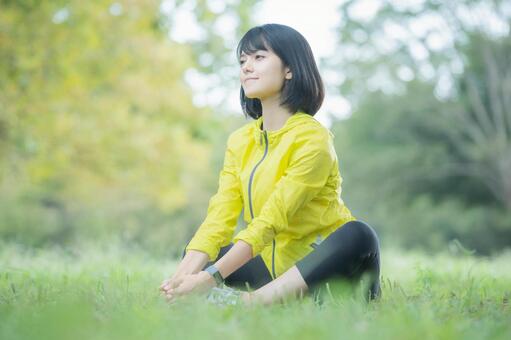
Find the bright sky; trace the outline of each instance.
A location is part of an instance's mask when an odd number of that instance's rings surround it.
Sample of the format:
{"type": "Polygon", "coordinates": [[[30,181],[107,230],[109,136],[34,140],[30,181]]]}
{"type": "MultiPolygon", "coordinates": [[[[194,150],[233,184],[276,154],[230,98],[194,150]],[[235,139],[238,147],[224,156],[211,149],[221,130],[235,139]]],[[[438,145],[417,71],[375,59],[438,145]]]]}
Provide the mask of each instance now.
{"type": "MultiPolygon", "coordinates": [[[[343,76],[342,71],[323,70],[319,64],[319,59],[335,56],[336,36],[334,29],[338,23],[339,17],[337,9],[345,0],[292,1],[288,0],[260,0],[254,11],[256,24],[275,23],[283,24],[293,27],[305,37],[311,46],[326,88],[326,95],[322,106],[315,117],[327,127],[331,127],[331,119],[348,117],[350,113],[350,103],[338,93],[335,86],[340,84],[343,76]]],[[[191,68],[185,75],[185,80],[193,89],[194,95],[193,100],[195,105],[222,108],[220,100],[228,97],[226,111],[239,115],[241,111],[239,100],[239,82],[225,84],[217,74],[203,75],[191,68]]],[[[173,26],[168,35],[173,40],[184,43],[191,40],[204,39],[205,33],[195,20],[193,13],[195,6],[195,0],[187,0],[176,10],[173,0],[163,0],[161,10],[173,17],[173,26]]],[[[227,43],[233,50],[232,66],[220,72],[237,76],[239,71],[237,63],[234,59],[234,50],[240,38],[233,35],[239,19],[229,14],[223,14],[226,4],[236,0],[207,0],[208,8],[221,16],[213,28],[225,38],[227,43]]],[[[493,31],[509,34],[509,23],[500,22],[489,12],[488,7],[482,5],[476,9],[477,17],[462,8],[456,13],[466,22],[474,21],[475,26],[484,22],[493,31]]],[[[349,7],[349,16],[364,21],[371,21],[381,5],[382,0],[359,0],[349,7]]],[[[442,17],[427,15],[411,23],[410,29],[413,35],[422,37],[433,27],[442,27],[442,17]]],[[[450,44],[452,38],[447,34],[436,34],[427,35],[427,43],[430,49],[439,49],[450,44]]],[[[391,0],[394,6],[411,10],[419,8],[425,0],[391,0]]],[[[407,40],[402,28],[395,25],[385,25],[385,33],[394,39],[407,40]]],[[[419,60],[426,58],[424,47],[410,45],[413,56],[419,60]]],[[[413,79],[413,74],[403,69],[399,71],[400,80],[407,81],[413,79]]],[[[202,64],[207,65],[212,62],[214,56],[205,54],[198,60],[202,64]]],[[[423,76],[432,75],[432,70],[425,69],[423,76]]],[[[449,87],[449,82],[443,80],[442,85],[449,87]]],[[[505,10],[511,13],[511,4],[505,10]]]]}

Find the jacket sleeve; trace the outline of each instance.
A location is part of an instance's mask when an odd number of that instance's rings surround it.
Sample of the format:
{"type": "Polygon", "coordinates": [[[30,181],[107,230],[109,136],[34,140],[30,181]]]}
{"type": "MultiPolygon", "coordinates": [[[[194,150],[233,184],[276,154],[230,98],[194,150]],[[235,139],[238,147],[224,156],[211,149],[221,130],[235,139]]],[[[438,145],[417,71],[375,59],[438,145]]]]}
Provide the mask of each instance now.
{"type": "Polygon", "coordinates": [[[299,209],[316,196],[326,183],[336,158],[335,150],[328,137],[323,134],[310,136],[304,141],[300,143],[292,154],[287,168],[284,174],[279,180],[266,202],[261,209],[259,215],[252,220],[246,228],[242,230],[234,237],[233,242],[242,240],[252,245],[253,256],[257,255],[273,240],[274,236],[288,227],[288,221],[299,209]]]}
{"type": "Polygon", "coordinates": [[[209,201],[206,218],[200,226],[192,239],[186,247],[186,251],[192,249],[202,251],[208,254],[210,261],[214,261],[219,254],[220,248],[229,244],[237,224],[237,220],[240,214],[243,205],[240,181],[235,159],[235,155],[232,149],[232,133],[228,139],[227,146],[224,157],[224,163],[219,176],[218,189],[216,193],[209,201]]]}

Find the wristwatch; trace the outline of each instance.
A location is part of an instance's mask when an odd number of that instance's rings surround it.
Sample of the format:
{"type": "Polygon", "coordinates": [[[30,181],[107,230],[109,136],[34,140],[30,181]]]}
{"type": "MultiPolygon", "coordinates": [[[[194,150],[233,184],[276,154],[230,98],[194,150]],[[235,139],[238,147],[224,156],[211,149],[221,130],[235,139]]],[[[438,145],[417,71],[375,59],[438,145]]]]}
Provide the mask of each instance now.
{"type": "Polygon", "coordinates": [[[217,268],[213,265],[211,265],[204,270],[204,271],[208,272],[208,273],[213,276],[216,282],[217,286],[219,286],[223,284],[224,283],[224,279],[221,275],[217,268]]]}

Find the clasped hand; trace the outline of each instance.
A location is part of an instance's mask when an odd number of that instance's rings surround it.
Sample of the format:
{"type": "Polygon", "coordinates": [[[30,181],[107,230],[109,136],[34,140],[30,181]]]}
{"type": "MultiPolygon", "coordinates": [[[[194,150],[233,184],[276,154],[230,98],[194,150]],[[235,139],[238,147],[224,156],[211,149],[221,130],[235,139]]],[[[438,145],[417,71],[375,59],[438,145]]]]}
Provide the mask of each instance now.
{"type": "Polygon", "coordinates": [[[192,293],[199,293],[207,291],[216,285],[215,279],[207,272],[201,271],[195,274],[184,274],[174,278],[164,280],[160,287],[160,291],[164,294],[166,298],[169,302],[180,296],[183,296],[192,293]]]}

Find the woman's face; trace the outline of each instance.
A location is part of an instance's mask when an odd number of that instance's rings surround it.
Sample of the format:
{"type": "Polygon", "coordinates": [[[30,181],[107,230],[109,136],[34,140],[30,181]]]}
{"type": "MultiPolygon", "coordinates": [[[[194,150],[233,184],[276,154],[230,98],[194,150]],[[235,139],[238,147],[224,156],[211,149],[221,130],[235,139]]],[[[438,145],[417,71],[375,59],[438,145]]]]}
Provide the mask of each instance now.
{"type": "Polygon", "coordinates": [[[241,85],[247,98],[257,98],[261,100],[275,96],[279,96],[283,85],[286,79],[291,79],[292,75],[288,67],[284,67],[281,59],[271,50],[259,50],[254,53],[249,55],[242,52],[240,59],[240,79],[241,85]]]}

